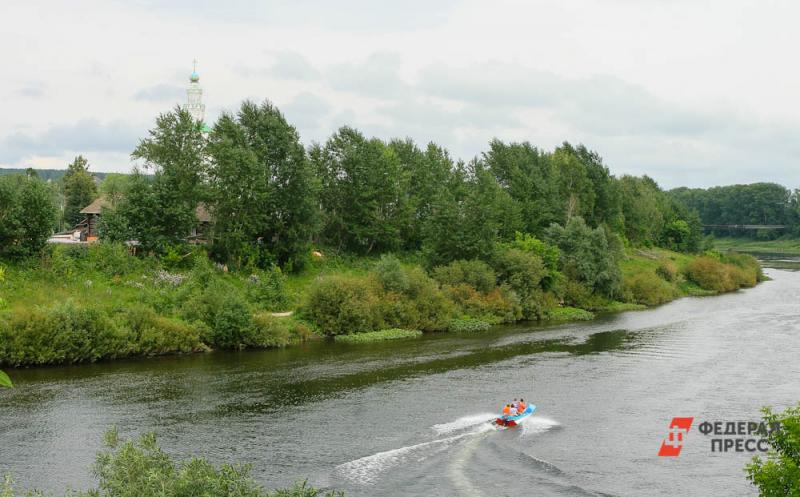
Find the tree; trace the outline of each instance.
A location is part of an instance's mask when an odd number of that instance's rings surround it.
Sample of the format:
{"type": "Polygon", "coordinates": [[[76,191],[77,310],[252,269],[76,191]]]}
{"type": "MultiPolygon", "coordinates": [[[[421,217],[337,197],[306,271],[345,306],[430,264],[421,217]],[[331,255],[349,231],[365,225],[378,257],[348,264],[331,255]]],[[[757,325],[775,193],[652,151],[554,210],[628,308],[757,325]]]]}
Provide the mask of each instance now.
{"type": "Polygon", "coordinates": [[[64,207],[63,218],[66,225],[70,227],[75,226],[84,216],[79,212],[91,203],[97,196],[97,187],[93,177],[89,172],[89,165],[87,160],[79,154],[68,167],[67,171],[63,178],[64,202],[64,207]]]}
{"type": "Polygon", "coordinates": [[[19,258],[33,256],[39,253],[45,245],[47,238],[51,235],[56,216],[56,212],[50,192],[45,184],[37,178],[19,175],[0,176],[0,257],[19,258]]]}
{"type": "Polygon", "coordinates": [[[342,127],[326,143],[324,147],[313,147],[310,154],[321,183],[320,202],[324,216],[323,239],[334,247],[363,254],[396,250],[402,245],[402,228],[407,224],[409,204],[406,196],[408,176],[401,166],[399,158],[395,151],[376,138],[368,140],[354,128],[342,127]]]}
{"type": "Polygon", "coordinates": [[[317,186],[312,169],[295,128],[288,123],[278,109],[266,101],[260,105],[246,100],[236,115],[224,114],[216,124],[210,136],[209,151],[213,160],[209,173],[212,189],[212,203],[216,218],[214,237],[214,248],[224,258],[241,260],[254,253],[259,264],[275,263],[297,269],[302,266],[310,250],[310,242],[316,230],[317,212],[317,186]]]}
{"type": "Polygon", "coordinates": [[[174,192],[172,183],[161,174],[157,173],[153,178],[143,174],[137,168],[131,176],[126,195],[117,206],[102,211],[100,229],[102,234],[108,241],[118,241],[137,240],[145,251],[163,252],[169,247],[182,244],[196,222],[195,209],[189,209],[174,192]]]}
{"type": "Polygon", "coordinates": [[[127,226],[129,237],[138,240],[146,250],[163,251],[167,246],[183,243],[197,222],[196,213],[197,206],[207,195],[205,181],[207,175],[206,140],[202,133],[201,123],[194,120],[187,110],[177,106],[174,111],[158,116],[154,130],[150,130],[149,137],[142,140],[132,154],[133,159],[143,159],[145,167],[155,172],[150,179],[137,170],[130,179],[126,196],[116,208],[125,221],[117,224],[127,226]]]}
{"type": "Polygon", "coordinates": [[[769,431],[766,437],[770,450],[765,460],[756,456],[746,468],[748,479],[757,486],[761,497],[794,497],[800,495],[800,404],[794,407],[790,407],[781,413],[774,413],[770,408],[766,407],[762,410],[764,414],[763,421],[766,425],[773,428],[779,425],[779,429],[769,431]]]}
{"type": "Polygon", "coordinates": [[[445,265],[452,261],[462,259],[479,259],[487,261],[492,258],[496,242],[513,239],[516,231],[522,226],[520,207],[498,183],[493,175],[478,161],[473,161],[466,167],[459,165],[446,191],[441,194],[434,206],[432,214],[424,228],[423,251],[429,266],[445,265]]]}
{"type": "Polygon", "coordinates": [[[583,219],[579,217],[574,217],[564,226],[554,224],[546,232],[547,241],[555,245],[560,249],[561,255],[560,259],[561,269],[565,276],[584,285],[592,291],[608,297],[615,297],[621,287],[622,277],[619,265],[622,255],[622,246],[616,235],[600,227],[593,229],[587,226],[583,219]]]}
{"type": "Polygon", "coordinates": [[[111,206],[115,206],[124,198],[129,182],[130,176],[126,174],[112,173],[108,173],[100,184],[99,188],[102,195],[104,196],[111,206]]]}

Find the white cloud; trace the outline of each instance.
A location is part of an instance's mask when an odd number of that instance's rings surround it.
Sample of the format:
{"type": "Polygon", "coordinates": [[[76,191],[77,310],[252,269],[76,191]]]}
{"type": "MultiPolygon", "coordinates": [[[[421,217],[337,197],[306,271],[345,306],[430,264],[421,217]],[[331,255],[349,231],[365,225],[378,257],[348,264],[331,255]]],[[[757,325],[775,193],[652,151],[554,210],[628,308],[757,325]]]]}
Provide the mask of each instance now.
{"type": "Polygon", "coordinates": [[[44,167],[67,162],[75,152],[100,154],[120,171],[129,168],[128,155],[158,114],[183,101],[192,59],[197,58],[210,121],[224,109],[235,110],[243,99],[275,101],[306,141],[322,140],[344,123],[360,127],[366,135],[411,137],[422,143],[435,140],[458,157],[469,158],[486,149],[489,139],[526,140],[548,149],[565,140],[584,143],[601,154],[614,173],[649,174],[665,186],[777,180],[793,188],[798,182],[796,167],[800,71],[790,64],[800,37],[793,24],[800,13],[800,3],[705,0],[667,2],[618,0],[462,0],[379,3],[362,0],[338,2],[274,0],[234,0],[225,4],[209,0],[158,2],[151,0],[78,0],[69,3],[34,0],[6,4],[0,22],[0,51],[5,65],[0,85],[0,165],[44,167]]]}

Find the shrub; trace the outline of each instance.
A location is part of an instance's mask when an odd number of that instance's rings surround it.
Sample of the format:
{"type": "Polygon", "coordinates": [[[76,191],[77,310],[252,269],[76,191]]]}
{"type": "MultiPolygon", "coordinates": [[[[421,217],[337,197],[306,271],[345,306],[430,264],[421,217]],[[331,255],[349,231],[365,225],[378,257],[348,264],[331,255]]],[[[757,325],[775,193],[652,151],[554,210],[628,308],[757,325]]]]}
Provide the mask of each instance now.
{"type": "Polygon", "coordinates": [[[294,342],[297,338],[289,324],[285,318],[279,318],[266,313],[258,313],[253,318],[253,322],[254,332],[250,335],[250,339],[247,344],[250,347],[268,348],[269,347],[283,347],[294,342]]]}
{"type": "Polygon", "coordinates": [[[512,248],[496,250],[493,261],[500,282],[508,285],[519,297],[522,310],[523,317],[527,319],[538,319],[542,316],[543,293],[540,287],[540,283],[546,272],[541,258],[530,252],[512,248]]]}
{"type": "Polygon", "coordinates": [[[13,313],[7,322],[0,322],[0,364],[8,364],[13,366],[86,362],[128,355],[131,351],[130,337],[105,313],[94,307],[79,307],[69,302],[49,308],[38,308],[21,310],[13,313]]]}
{"type": "Polygon", "coordinates": [[[497,278],[495,272],[489,265],[482,261],[478,260],[459,260],[452,262],[446,266],[441,266],[434,268],[432,275],[434,279],[443,285],[455,286],[465,284],[470,286],[480,292],[487,293],[491,291],[495,288],[497,278]]]}
{"type": "Polygon", "coordinates": [[[334,337],[336,342],[349,343],[368,343],[380,341],[414,338],[422,336],[422,331],[417,330],[397,329],[387,329],[378,331],[345,335],[338,335],[334,337]]]}
{"type": "Polygon", "coordinates": [[[678,270],[674,263],[668,260],[663,260],[660,264],[656,269],[656,274],[663,279],[668,282],[675,282],[677,278],[678,274],[678,270]]]}
{"type": "Polygon", "coordinates": [[[390,254],[381,255],[379,262],[374,266],[374,273],[378,281],[386,291],[404,292],[408,290],[409,282],[401,263],[398,258],[390,254]]]}
{"type": "Polygon", "coordinates": [[[267,309],[276,310],[284,309],[288,303],[284,288],[286,278],[279,267],[274,266],[270,269],[265,271],[254,271],[248,279],[248,288],[247,286],[248,297],[254,302],[267,309]]]}
{"type": "Polygon", "coordinates": [[[471,318],[466,318],[464,319],[453,319],[449,324],[448,331],[457,332],[480,332],[485,331],[491,328],[491,323],[482,320],[471,318]]]}
{"type": "Polygon", "coordinates": [[[675,298],[675,291],[668,283],[654,274],[649,272],[640,272],[626,279],[624,283],[624,292],[629,295],[629,299],[638,304],[644,304],[649,306],[662,304],[675,298]]]}
{"type": "MultiPolygon", "coordinates": [[[[105,435],[105,445],[108,451],[99,453],[93,471],[99,480],[98,488],[82,492],[68,491],[67,495],[74,497],[174,497],[197,496],[232,497],[344,497],[344,493],[333,491],[325,493],[310,486],[305,482],[299,482],[289,488],[277,490],[273,493],[263,490],[251,476],[250,466],[224,464],[218,467],[201,458],[194,457],[183,461],[175,461],[159,447],[154,433],[142,435],[138,440],[121,440],[116,429],[112,429],[105,435]]],[[[0,497],[12,497],[16,495],[8,477],[0,486],[0,497]]],[[[39,492],[29,492],[25,494],[30,497],[44,495],[39,492]]]]}
{"type": "Polygon", "coordinates": [[[444,290],[448,298],[456,304],[461,315],[475,316],[487,321],[500,322],[514,322],[522,317],[522,310],[517,295],[506,285],[494,289],[486,294],[482,294],[466,283],[453,286],[446,286],[444,290]]]}
{"type": "Polygon", "coordinates": [[[378,309],[379,300],[377,294],[376,284],[370,278],[335,275],[321,278],[313,285],[303,309],[303,314],[318,326],[321,332],[326,335],[335,335],[370,331],[382,327],[378,309]]]}
{"type": "Polygon", "coordinates": [[[121,316],[122,321],[119,326],[125,326],[131,332],[132,351],[139,354],[154,355],[179,352],[183,353],[208,350],[207,346],[202,342],[200,330],[195,326],[191,326],[185,322],[157,315],[154,310],[143,306],[135,306],[121,316]]]}
{"type": "Polygon", "coordinates": [[[252,325],[252,315],[246,300],[236,288],[230,285],[219,281],[215,281],[201,293],[194,295],[186,301],[183,307],[183,317],[188,321],[201,321],[208,326],[208,334],[205,338],[207,343],[215,347],[229,349],[241,349],[256,340],[253,336],[255,331],[252,325]]]}
{"type": "Polygon", "coordinates": [[[686,274],[689,279],[704,289],[718,292],[722,292],[734,290],[738,287],[737,283],[732,279],[729,269],[720,261],[708,256],[702,256],[691,261],[686,268],[686,274]]]}
{"type": "Polygon", "coordinates": [[[588,311],[573,307],[565,306],[563,307],[557,307],[550,310],[548,317],[550,320],[559,321],[588,320],[594,319],[594,314],[588,311]]]}

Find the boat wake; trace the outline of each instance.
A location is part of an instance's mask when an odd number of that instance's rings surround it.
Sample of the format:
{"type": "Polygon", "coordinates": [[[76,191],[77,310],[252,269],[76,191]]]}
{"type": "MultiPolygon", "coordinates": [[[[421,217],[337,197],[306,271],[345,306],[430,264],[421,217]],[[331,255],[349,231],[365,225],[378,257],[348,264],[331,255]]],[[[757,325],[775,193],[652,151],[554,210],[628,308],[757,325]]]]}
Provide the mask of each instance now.
{"type": "Polygon", "coordinates": [[[496,419],[497,415],[492,413],[482,413],[480,414],[470,415],[459,418],[451,422],[433,425],[431,429],[439,435],[442,435],[452,433],[474,427],[491,421],[496,419]]]}
{"type": "Polygon", "coordinates": [[[524,437],[540,434],[557,427],[562,426],[558,422],[549,418],[540,416],[532,416],[521,424],[521,436],[524,437]]]}
{"type": "MultiPolygon", "coordinates": [[[[372,484],[376,482],[382,473],[391,468],[411,462],[420,462],[438,453],[444,452],[454,445],[470,437],[493,430],[492,425],[486,423],[487,419],[483,419],[483,421],[466,426],[474,429],[456,435],[378,453],[360,458],[340,465],[336,467],[336,472],[348,480],[362,484],[372,484]]],[[[463,429],[459,427],[451,431],[463,429]]]]}

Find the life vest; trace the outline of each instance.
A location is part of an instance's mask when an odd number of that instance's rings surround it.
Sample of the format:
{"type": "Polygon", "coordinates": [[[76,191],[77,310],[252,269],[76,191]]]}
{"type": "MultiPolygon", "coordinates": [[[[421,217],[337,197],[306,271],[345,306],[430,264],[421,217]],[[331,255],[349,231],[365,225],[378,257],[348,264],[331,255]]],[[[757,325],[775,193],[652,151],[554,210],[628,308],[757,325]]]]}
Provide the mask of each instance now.
{"type": "Polygon", "coordinates": [[[510,413],[510,408],[507,404],[503,409],[503,414],[505,415],[509,415],[510,413]]]}
{"type": "Polygon", "coordinates": [[[518,411],[521,413],[525,411],[527,406],[526,405],[524,402],[519,402],[518,411]]]}

